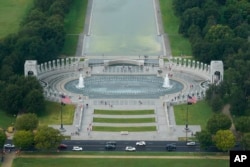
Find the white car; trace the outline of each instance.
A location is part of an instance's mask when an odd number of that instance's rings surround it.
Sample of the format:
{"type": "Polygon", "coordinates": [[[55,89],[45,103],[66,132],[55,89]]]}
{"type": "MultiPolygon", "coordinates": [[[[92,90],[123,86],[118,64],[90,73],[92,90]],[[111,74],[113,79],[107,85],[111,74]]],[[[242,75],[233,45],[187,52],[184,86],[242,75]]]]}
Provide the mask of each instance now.
{"type": "Polygon", "coordinates": [[[188,146],[192,146],[196,145],[196,143],[192,141],[191,142],[187,142],[186,145],[188,146]]]}
{"type": "Polygon", "coordinates": [[[139,146],[145,146],[146,144],[146,142],[144,141],[140,141],[136,142],[136,145],[139,146]]]}
{"type": "Polygon", "coordinates": [[[71,150],[76,151],[82,151],[84,149],[81,147],[77,146],[73,146],[73,149],[71,150]]]}
{"type": "Polygon", "coordinates": [[[15,148],[15,145],[11,144],[4,144],[4,148],[15,148]]]}
{"type": "Polygon", "coordinates": [[[136,151],[136,148],[131,146],[126,146],[125,151],[136,151]]]}

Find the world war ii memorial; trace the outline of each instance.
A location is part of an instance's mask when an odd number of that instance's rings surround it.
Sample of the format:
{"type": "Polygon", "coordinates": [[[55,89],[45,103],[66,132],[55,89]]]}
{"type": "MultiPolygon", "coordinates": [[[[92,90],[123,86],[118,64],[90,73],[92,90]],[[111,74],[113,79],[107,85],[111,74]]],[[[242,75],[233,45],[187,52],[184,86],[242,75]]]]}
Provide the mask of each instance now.
{"type": "MultiPolygon", "coordinates": [[[[47,100],[61,102],[62,96],[69,98],[72,104],[76,105],[74,116],[74,120],[72,125],[63,125],[63,134],[71,136],[71,139],[87,140],[91,139],[96,140],[100,139],[131,140],[176,140],[187,135],[184,125],[176,125],[174,116],[173,105],[187,103],[187,96],[193,96],[198,100],[202,100],[205,96],[206,89],[210,83],[218,83],[223,80],[223,63],[220,61],[213,61],[209,64],[179,57],[172,57],[170,46],[167,35],[163,30],[161,20],[161,11],[157,0],[91,0],[88,6],[87,16],[83,32],[79,37],[79,41],[75,57],[70,57],[63,59],[59,59],[39,64],[34,60],[27,60],[25,63],[25,75],[35,75],[41,82],[44,88],[44,95],[47,100]],[[106,114],[94,113],[97,110],[131,110],[136,111],[151,110],[154,112],[147,114],[106,114]],[[103,119],[113,119],[144,119],[146,118],[154,121],[140,123],[109,122],[99,122],[94,120],[103,119]],[[114,130],[120,127],[126,130],[114,130]]],[[[194,133],[201,130],[200,125],[189,125],[190,132],[194,133]]],[[[61,125],[49,125],[59,129],[61,125]]]]}

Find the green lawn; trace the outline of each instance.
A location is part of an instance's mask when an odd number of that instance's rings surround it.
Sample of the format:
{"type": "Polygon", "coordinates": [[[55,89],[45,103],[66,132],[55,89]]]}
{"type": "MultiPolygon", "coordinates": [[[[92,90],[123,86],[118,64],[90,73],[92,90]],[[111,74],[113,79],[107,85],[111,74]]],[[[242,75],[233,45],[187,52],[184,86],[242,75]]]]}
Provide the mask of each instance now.
{"type": "Polygon", "coordinates": [[[98,114],[111,115],[141,115],[150,114],[154,114],[154,110],[105,110],[95,109],[94,112],[94,114],[98,114]]]}
{"type": "Polygon", "coordinates": [[[74,116],[75,108],[75,106],[73,105],[67,105],[63,106],[59,103],[54,102],[46,101],[46,105],[45,108],[46,108],[44,113],[38,116],[39,118],[39,125],[45,125],[58,124],[59,126],[61,119],[61,108],[62,106],[62,112],[63,120],[63,124],[70,125],[72,125],[74,116]]]}
{"type": "Polygon", "coordinates": [[[192,55],[191,46],[188,40],[178,33],[179,26],[180,22],[179,18],[176,17],[172,8],[172,4],[173,0],[160,0],[161,10],[162,17],[164,30],[168,35],[169,36],[170,44],[173,56],[179,56],[181,55],[186,56],[190,56],[192,55]]]}
{"type": "Polygon", "coordinates": [[[9,34],[17,32],[19,28],[20,23],[23,19],[26,14],[33,4],[33,0],[0,0],[0,38],[2,38],[9,34]]]}
{"type": "Polygon", "coordinates": [[[155,118],[154,117],[150,118],[104,118],[94,117],[93,120],[93,122],[104,123],[150,123],[155,122],[155,118]]]}
{"type": "Polygon", "coordinates": [[[188,109],[188,124],[191,125],[201,125],[201,129],[205,129],[207,121],[211,117],[213,113],[211,108],[209,106],[205,101],[200,101],[197,103],[192,105],[188,105],[186,104],[174,106],[174,110],[176,123],[178,125],[185,125],[186,123],[186,119],[187,111],[188,109]]]}
{"type": "Polygon", "coordinates": [[[156,126],[141,126],[141,127],[139,126],[127,127],[107,126],[93,126],[92,130],[95,131],[105,131],[118,132],[122,131],[135,132],[156,131],[156,126]]]}
{"type": "Polygon", "coordinates": [[[207,159],[156,159],[158,158],[153,159],[147,158],[149,159],[142,159],[114,158],[79,158],[17,158],[15,159],[14,159],[12,167],[45,167],[43,166],[50,167],[72,167],[70,166],[79,167],[85,166],[88,167],[161,167],[165,166],[174,167],[209,167],[228,167],[229,165],[229,160],[207,159]]]}
{"type": "Polygon", "coordinates": [[[6,112],[5,112],[1,110],[0,111],[0,129],[3,128],[1,129],[6,129],[10,126],[13,126],[15,122],[16,117],[13,115],[7,115],[6,112]]]}
{"type": "Polygon", "coordinates": [[[62,54],[64,54],[70,56],[75,56],[76,49],[79,36],[79,34],[83,32],[83,30],[85,19],[86,12],[87,8],[87,4],[88,0],[73,0],[72,3],[69,14],[66,16],[65,21],[66,38],[65,44],[63,49],[62,54]]]}

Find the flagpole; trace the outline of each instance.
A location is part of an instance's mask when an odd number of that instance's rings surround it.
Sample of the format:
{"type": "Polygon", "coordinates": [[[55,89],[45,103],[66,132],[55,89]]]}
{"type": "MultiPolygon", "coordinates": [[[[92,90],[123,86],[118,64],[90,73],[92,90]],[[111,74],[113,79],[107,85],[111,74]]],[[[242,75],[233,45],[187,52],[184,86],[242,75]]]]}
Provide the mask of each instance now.
{"type": "Polygon", "coordinates": [[[188,126],[188,105],[187,103],[186,112],[186,125],[185,129],[186,133],[186,144],[187,142],[187,133],[189,129],[188,126]]]}

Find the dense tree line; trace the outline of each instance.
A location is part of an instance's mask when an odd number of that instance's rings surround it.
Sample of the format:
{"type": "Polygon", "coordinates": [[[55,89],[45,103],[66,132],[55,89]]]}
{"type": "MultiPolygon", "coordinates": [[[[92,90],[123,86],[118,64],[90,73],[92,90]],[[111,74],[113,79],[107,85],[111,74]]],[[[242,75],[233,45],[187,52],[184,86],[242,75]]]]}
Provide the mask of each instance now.
{"type": "Polygon", "coordinates": [[[250,0],[174,0],[173,3],[175,14],[180,18],[181,22],[179,28],[179,32],[189,39],[191,44],[194,58],[205,63],[210,63],[211,60],[222,60],[224,63],[225,72],[224,73],[224,81],[219,85],[211,85],[207,92],[206,99],[216,114],[208,121],[206,129],[201,131],[197,135],[202,147],[206,148],[212,144],[214,144],[220,149],[225,151],[234,146],[234,139],[228,130],[231,123],[229,119],[217,114],[221,111],[224,104],[229,103],[230,105],[230,113],[237,117],[233,119],[237,133],[243,147],[248,150],[250,147],[250,97],[249,99],[250,91],[250,44],[249,40],[250,36],[250,0]],[[222,139],[228,143],[221,143],[222,139]]]}
{"type": "Polygon", "coordinates": [[[58,58],[61,50],[63,47],[65,39],[64,22],[64,17],[68,12],[72,0],[34,0],[34,4],[33,7],[21,23],[19,31],[15,34],[11,34],[0,40],[0,107],[6,111],[10,112],[12,114],[16,114],[21,111],[26,112],[41,112],[44,108],[44,100],[41,87],[38,81],[34,78],[25,78],[22,76],[24,69],[24,61],[34,59],[39,63],[58,58]]]}
{"type": "Polygon", "coordinates": [[[224,103],[230,103],[230,110],[233,115],[250,115],[250,101],[249,97],[250,93],[250,59],[249,61],[250,53],[250,44],[249,40],[250,34],[250,1],[248,0],[174,0],[173,3],[174,11],[181,21],[179,28],[179,32],[189,39],[191,43],[194,58],[205,63],[210,63],[211,60],[222,60],[224,63],[225,72],[224,77],[224,81],[220,86],[210,88],[207,99],[215,111],[219,111],[224,103]]]}

